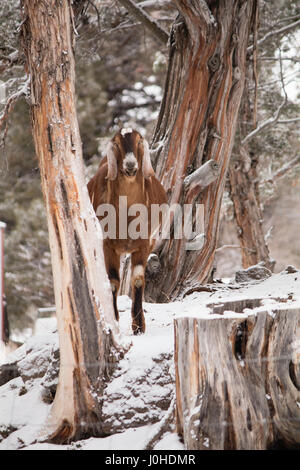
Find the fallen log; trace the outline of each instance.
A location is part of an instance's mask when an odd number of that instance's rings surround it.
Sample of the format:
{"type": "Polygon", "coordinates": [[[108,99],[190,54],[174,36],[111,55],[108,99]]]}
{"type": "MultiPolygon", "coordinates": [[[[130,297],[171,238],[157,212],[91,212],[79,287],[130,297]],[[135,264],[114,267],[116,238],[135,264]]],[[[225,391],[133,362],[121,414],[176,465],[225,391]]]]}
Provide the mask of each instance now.
{"type": "Polygon", "coordinates": [[[211,305],[212,313],[201,317],[180,317],[175,319],[176,412],[177,424],[177,431],[184,441],[186,448],[190,450],[224,450],[228,449],[241,450],[247,449],[262,450],[279,447],[300,447],[300,308],[284,308],[280,304],[272,312],[262,311],[262,306],[257,312],[242,309],[259,307],[261,299],[246,299],[242,301],[211,305]]]}

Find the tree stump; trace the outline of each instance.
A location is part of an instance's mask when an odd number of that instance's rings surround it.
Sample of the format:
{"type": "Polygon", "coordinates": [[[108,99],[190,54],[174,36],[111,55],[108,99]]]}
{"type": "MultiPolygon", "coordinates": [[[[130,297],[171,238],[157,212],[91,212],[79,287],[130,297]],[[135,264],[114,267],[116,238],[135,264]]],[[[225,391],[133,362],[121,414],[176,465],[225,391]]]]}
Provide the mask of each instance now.
{"type": "Polygon", "coordinates": [[[271,312],[242,310],[249,307],[256,308],[260,303],[260,299],[246,299],[241,301],[210,305],[212,312],[204,317],[180,317],[175,320],[175,338],[176,400],[177,431],[183,438],[186,448],[190,450],[224,450],[228,449],[241,450],[247,449],[262,450],[279,447],[300,447],[300,308],[283,308],[282,304],[271,312]]]}

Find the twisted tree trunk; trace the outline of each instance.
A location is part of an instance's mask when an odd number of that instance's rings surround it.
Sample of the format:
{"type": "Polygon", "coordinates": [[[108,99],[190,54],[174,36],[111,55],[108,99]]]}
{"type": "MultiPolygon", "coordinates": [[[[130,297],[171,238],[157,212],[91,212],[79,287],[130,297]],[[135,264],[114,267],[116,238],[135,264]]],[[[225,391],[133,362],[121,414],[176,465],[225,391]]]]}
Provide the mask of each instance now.
{"type": "Polygon", "coordinates": [[[263,229],[263,216],[259,200],[259,196],[257,186],[258,177],[256,168],[258,161],[254,156],[247,156],[248,163],[242,158],[233,160],[229,170],[229,178],[230,196],[233,202],[234,212],[237,225],[237,233],[241,248],[242,258],[242,264],[245,269],[262,261],[266,267],[273,270],[275,262],[271,260],[263,229]]]}
{"type": "Polygon", "coordinates": [[[208,281],[212,271],[218,235],[220,209],[229,162],[234,139],[238,112],[244,85],[246,52],[252,19],[254,0],[246,1],[223,0],[219,2],[198,0],[193,2],[183,1],[175,1],[180,13],[172,28],[170,42],[169,62],[164,95],[152,145],[157,174],[167,191],[170,204],[184,202],[184,178],[212,158],[219,166],[219,178],[200,192],[196,192],[189,202],[193,203],[198,202],[204,204],[204,215],[205,235],[203,248],[187,252],[184,240],[165,240],[157,252],[161,265],[158,275],[149,279],[146,288],[146,300],[167,301],[191,285],[208,281]]]}
{"type": "Polygon", "coordinates": [[[23,17],[23,42],[31,78],[31,110],[33,135],[40,168],[42,187],[47,213],[60,347],[60,363],[59,384],[44,435],[48,439],[59,442],[90,435],[101,435],[101,405],[96,395],[101,395],[105,380],[121,349],[115,340],[118,329],[114,319],[111,291],[106,273],[102,248],[102,235],[100,227],[91,206],[85,183],[81,144],[75,106],[74,83],[75,78],[73,49],[74,43],[74,22],[71,2],[50,0],[46,2],[35,0],[22,0],[23,17]]]}
{"type": "MultiPolygon", "coordinates": [[[[251,142],[243,145],[237,144],[238,150],[231,160],[229,171],[229,186],[230,196],[233,202],[234,212],[238,230],[237,233],[241,248],[242,260],[242,264],[244,268],[263,262],[266,267],[273,270],[275,262],[271,260],[263,229],[263,217],[262,210],[260,206],[259,183],[259,178],[257,172],[257,167],[259,160],[255,147],[251,142]]],[[[239,139],[242,140],[256,125],[256,113],[255,104],[256,98],[251,93],[248,85],[254,81],[250,78],[257,73],[251,70],[257,67],[248,60],[247,63],[247,75],[240,109],[239,130],[239,139]]],[[[256,8],[256,17],[258,13],[258,5],[256,8]]]]}

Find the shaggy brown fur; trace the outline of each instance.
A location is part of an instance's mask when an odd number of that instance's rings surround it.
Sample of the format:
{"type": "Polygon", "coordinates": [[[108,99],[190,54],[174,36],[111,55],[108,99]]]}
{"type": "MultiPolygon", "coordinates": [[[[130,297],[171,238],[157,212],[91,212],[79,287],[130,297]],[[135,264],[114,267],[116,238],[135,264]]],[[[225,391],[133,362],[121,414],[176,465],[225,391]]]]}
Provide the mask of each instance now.
{"type": "MultiPolygon", "coordinates": [[[[107,272],[112,287],[115,315],[118,321],[119,315],[117,307],[117,295],[120,284],[119,270],[120,266],[120,256],[126,253],[131,254],[131,280],[132,302],[132,327],[134,334],[145,332],[145,322],[142,304],[145,282],[144,274],[147,261],[154,244],[151,238],[151,204],[164,204],[167,200],[165,190],[156,178],[150,161],[148,145],[143,138],[137,131],[125,130],[117,133],[109,144],[107,155],[102,161],[96,174],[88,183],[88,190],[95,212],[101,204],[112,204],[116,211],[116,239],[108,238],[104,239],[104,253],[107,272]],[[123,211],[119,204],[119,196],[127,196],[127,204],[128,210],[132,204],[142,204],[148,208],[148,239],[139,238],[135,240],[128,237],[122,239],[119,235],[119,213],[123,211]]],[[[128,225],[135,217],[127,217],[128,225]]],[[[98,217],[100,221],[104,217],[98,217]]]]}

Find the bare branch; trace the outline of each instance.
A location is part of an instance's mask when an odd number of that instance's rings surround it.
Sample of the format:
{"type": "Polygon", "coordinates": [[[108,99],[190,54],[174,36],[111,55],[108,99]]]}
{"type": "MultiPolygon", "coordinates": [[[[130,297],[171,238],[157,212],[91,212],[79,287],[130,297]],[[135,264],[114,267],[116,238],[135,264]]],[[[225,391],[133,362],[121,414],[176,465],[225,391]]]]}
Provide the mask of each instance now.
{"type": "Polygon", "coordinates": [[[275,61],[282,60],[282,61],[286,60],[291,61],[297,63],[295,62],[300,62],[300,59],[295,57],[284,57],[280,59],[281,58],[275,57],[260,57],[260,60],[264,60],[275,61]]]}
{"type": "Polygon", "coordinates": [[[224,250],[225,249],[241,249],[246,250],[250,252],[255,252],[255,250],[246,247],[242,247],[239,245],[230,244],[226,245],[222,245],[221,247],[217,248],[215,252],[220,252],[224,250]]]}
{"type": "Polygon", "coordinates": [[[168,8],[172,5],[172,1],[170,0],[146,0],[138,3],[141,8],[153,8],[151,7],[160,8],[168,8]]]}
{"type": "Polygon", "coordinates": [[[210,160],[189,175],[184,179],[184,185],[185,189],[189,189],[195,187],[193,186],[198,185],[203,188],[207,187],[212,182],[216,179],[219,174],[219,166],[217,162],[213,160],[210,160]]]}
{"type": "MultiPolygon", "coordinates": [[[[30,77],[26,78],[26,80],[22,84],[17,91],[7,98],[3,112],[0,116],[0,131],[2,128],[4,123],[7,123],[8,118],[15,104],[21,96],[25,95],[26,96],[28,94],[29,90],[30,77]]],[[[4,130],[4,134],[1,140],[0,145],[1,146],[3,145],[7,131],[7,125],[6,125],[4,130]]]]}
{"type": "Polygon", "coordinates": [[[173,396],[169,407],[166,413],[160,422],[159,422],[150,436],[150,437],[144,448],[144,449],[149,450],[151,450],[160,439],[164,433],[170,429],[173,422],[174,418],[176,403],[176,398],[177,397],[173,396]]]}
{"type": "Polygon", "coordinates": [[[276,180],[280,179],[281,178],[289,171],[299,164],[300,164],[300,155],[298,155],[289,162],[284,165],[278,170],[269,178],[265,179],[260,182],[260,185],[265,185],[263,184],[269,183],[274,184],[276,180]]]}
{"type": "Polygon", "coordinates": [[[88,3],[92,6],[96,13],[98,25],[99,29],[101,29],[100,13],[97,7],[92,0],[88,0],[88,3]]]}
{"type": "Polygon", "coordinates": [[[118,0],[132,15],[142,22],[155,37],[165,44],[168,42],[169,36],[167,32],[160,26],[156,20],[155,20],[147,13],[137,4],[132,0],[118,0]]]}
{"type": "Polygon", "coordinates": [[[0,55],[0,72],[2,73],[8,68],[13,66],[14,65],[18,64],[18,63],[20,59],[18,50],[12,50],[14,51],[9,54],[5,54],[5,53],[0,55]]]}
{"type": "Polygon", "coordinates": [[[285,103],[285,99],[279,106],[273,116],[269,118],[261,123],[242,140],[241,144],[242,146],[252,138],[262,131],[264,129],[271,126],[272,125],[277,123],[282,109],[286,102],[285,103]]]}
{"type": "MultiPolygon", "coordinates": [[[[276,80],[270,80],[272,81],[265,82],[258,86],[258,89],[261,90],[266,89],[272,85],[276,84],[277,83],[282,80],[279,78],[274,79],[276,80]]],[[[285,81],[285,83],[289,83],[298,75],[298,70],[290,73],[288,73],[284,75],[284,79],[290,79],[290,81],[288,82],[285,81]]],[[[250,91],[254,90],[254,86],[249,86],[249,91],[250,91]]]]}
{"type": "Polygon", "coordinates": [[[239,245],[227,244],[229,245],[223,245],[217,248],[215,252],[220,252],[224,250],[225,249],[241,249],[243,248],[239,245]]]}
{"type": "Polygon", "coordinates": [[[135,23],[127,21],[125,21],[112,28],[111,27],[104,29],[101,30],[101,34],[107,33],[111,34],[113,32],[128,29],[138,27],[142,25],[142,23],[140,22],[135,22],[135,23]]]}
{"type": "Polygon", "coordinates": [[[284,95],[284,99],[277,109],[273,116],[269,118],[261,123],[242,140],[241,145],[242,146],[252,138],[262,131],[264,129],[271,126],[277,123],[280,115],[284,106],[286,105],[287,101],[288,100],[284,82],[284,79],[282,67],[281,49],[279,49],[280,57],[280,79],[282,84],[282,88],[284,95]]]}
{"type": "MultiPolygon", "coordinates": [[[[257,45],[259,46],[268,39],[273,36],[279,35],[285,33],[286,33],[292,30],[298,26],[300,26],[300,19],[298,19],[298,20],[294,22],[276,30],[272,30],[265,34],[261,39],[257,41],[257,45]]],[[[253,48],[253,45],[251,45],[247,48],[247,52],[252,52],[253,48]]]]}
{"type": "Polygon", "coordinates": [[[268,231],[265,235],[265,242],[267,243],[272,234],[272,232],[274,228],[274,226],[271,226],[268,231]]]}
{"type": "Polygon", "coordinates": [[[280,62],[279,60],[280,66],[280,76],[282,87],[283,93],[284,91],[285,100],[285,104],[287,103],[288,99],[286,90],[284,80],[283,68],[282,63],[282,55],[281,48],[279,48],[279,56],[280,62]]]}
{"type": "Polygon", "coordinates": [[[259,7],[258,0],[255,3],[255,18],[253,26],[253,68],[254,90],[254,96],[253,119],[253,127],[255,128],[257,125],[257,114],[258,92],[258,70],[257,63],[258,49],[257,45],[258,39],[259,12],[259,7]]]}
{"type": "Polygon", "coordinates": [[[280,19],[277,23],[278,24],[286,21],[295,20],[300,18],[300,17],[299,13],[298,15],[291,16],[280,19]]]}
{"type": "Polygon", "coordinates": [[[211,159],[204,164],[191,174],[187,176],[184,180],[184,197],[187,204],[191,203],[203,190],[215,181],[216,181],[219,176],[220,172],[220,166],[216,161],[211,159]]]}
{"type": "Polygon", "coordinates": [[[296,117],[294,118],[279,120],[276,122],[279,124],[287,124],[295,122],[300,121],[300,117],[296,117]]]}
{"type": "Polygon", "coordinates": [[[220,173],[220,169],[219,165],[215,160],[211,159],[188,176],[184,180],[184,187],[186,195],[186,201],[188,201],[193,197],[199,193],[217,179],[220,173]]]}

